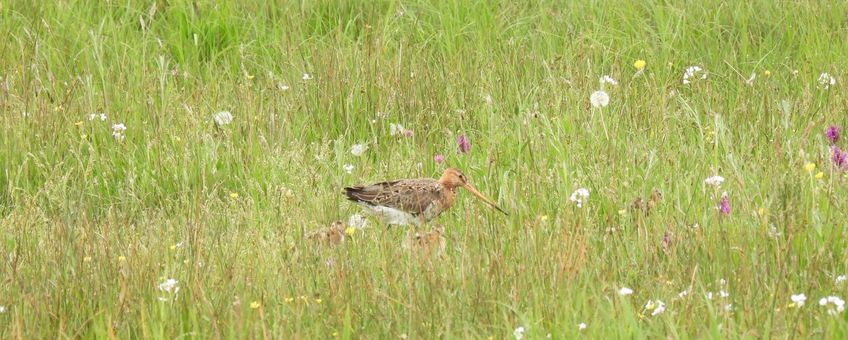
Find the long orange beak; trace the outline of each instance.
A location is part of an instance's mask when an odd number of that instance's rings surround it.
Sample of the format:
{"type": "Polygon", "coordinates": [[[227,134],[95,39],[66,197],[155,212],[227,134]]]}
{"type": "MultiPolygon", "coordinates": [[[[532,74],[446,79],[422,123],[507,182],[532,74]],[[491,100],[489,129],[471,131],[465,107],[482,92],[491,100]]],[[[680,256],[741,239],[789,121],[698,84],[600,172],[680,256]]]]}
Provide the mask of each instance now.
{"type": "Polygon", "coordinates": [[[491,200],[478,191],[478,190],[466,182],[463,186],[463,187],[474,195],[478,198],[482,200],[497,210],[504,214],[508,216],[509,214],[499,207],[498,207],[496,203],[491,200]]]}

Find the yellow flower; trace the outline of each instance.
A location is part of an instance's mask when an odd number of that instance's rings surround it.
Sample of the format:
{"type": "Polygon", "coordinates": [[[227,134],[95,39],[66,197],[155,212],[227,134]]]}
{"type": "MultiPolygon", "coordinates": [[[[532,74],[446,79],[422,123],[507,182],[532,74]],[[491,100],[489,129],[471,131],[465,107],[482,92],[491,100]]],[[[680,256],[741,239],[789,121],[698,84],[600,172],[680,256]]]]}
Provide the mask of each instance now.
{"type": "Polygon", "coordinates": [[[816,167],[817,166],[813,163],[808,163],[804,165],[804,169],[808,172],[812,172],[816,167]]]}
{"type": "Polygon", "coordinates": [[[824,173],[822,172],[818,172],[815,176],[815,178],[820,180],[821,179],[824,177],[824,173]]]}
{"type": "Polygon", "coordinates": [[[546,215],[542,215],[540,218],[541,222],[542,220],[543,222],[548,220],[550,218],[546,215]]]}
{"type": "Polygon", "coordinates": [[[81,134],[81,139],[84,139],[88,136],[86,134],[81,134]]]}
{"type": "Polygon", "coordinates": [[[640,60],[636,60],[633,65],[637,70],[642,70],[646,65],[646,61],[644,60],[638,59],[640,60]]]}
{"type": "Polygon", "coordinates": [[[256,301],[252,301],[254,302],[251,302],[250,307],[252,309],[257,309],[261,307],[261,306],[260,302],[256,301]]]}
{"type": "Polygon", "coordinates": [[[283,300],[287,303],[292,303],[294,300],[294,298],[288,297],[283,300]]]}
{"type": "Polygon", "coordinates": [[[124,262],[126,261],[126,257],[124,256],[119,256],[118,259],[119,262],[124,262]]]}
{"type": "Polygon", "coordinates": [[[771,73],[770,70],[765,70],[764,72],[764,76],[766,77],[770,77],[771,73]]]}
{"type": "Polygon", "coordinates": [[[83,121],[78,121],[74,123],[75,125],[80,126],[83,124],[83,121]]]}
{"type": "Polygon", "coordinates": [[[231,192],[229,195],[230,198],[235,199],[239,197],[239,194],[235,192],[231,192]]]}
{"type": "Polygon", "coordinates": [[[321,304],[323,300],[319,298],[315,299],[316,304],[321,304]]]}
{"type": "Polygon", "coordinates": [[[349,236],[353,236],[355,234],[356,230],[356,228],[352,227],[347,227],[345,230],[345,234],[349,236]]]}
{"type": "Polygon", "coordinates": [[[766,212],[765,208],[759,208],[757,212],[759,216],[763,216],[767,213],[766,212]]]}
{"type": "Polygon", "coordinates": [[[618,211],[619,215],[625,215],[627,211],[625,210],[627,209],[621,209],[619,210],[618,211]]]}
{"type": "Polygon", "coordinates": [[[93,259],[89,256],[85,256],[83,259],[84,262],[89,262],[93,259]]]}
{"type": "Polygon", "coordinates": [[[333,337],[337,337],[338,336],[338,332],[335,332],[335,330],[332,334],[333,337]]]}

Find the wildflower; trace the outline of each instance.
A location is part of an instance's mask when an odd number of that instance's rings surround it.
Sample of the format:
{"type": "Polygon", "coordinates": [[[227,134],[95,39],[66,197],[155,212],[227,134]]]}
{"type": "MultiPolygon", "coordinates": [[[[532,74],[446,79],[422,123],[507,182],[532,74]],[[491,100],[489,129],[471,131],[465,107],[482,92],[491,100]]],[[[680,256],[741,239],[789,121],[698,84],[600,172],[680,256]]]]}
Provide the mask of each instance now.
{"type": "Polygon", "coordinates": [[[831,144],[835,144],[839,139],[840,135],[840,132],[838,127],[834,125],[831,125],[826,129],[825,134],[828,140],[831,144]]]}
{"type": "Polygon", "coordinates": [[[818,82],[821,87],[826,90],[830,88],[830,86],[834,86],[836,83],[836,79],[832,76],[826,72],[822,72],[818,78],[818,82]]]}
{"type": "Polygon", "coordinates": [[[731,215],[730,214],[731,210],[728,197],[727,192],[723,192],[721,196],[718,208],[720,213],[725,216],[731,215]]]}
{"type": "Polygon", "coordinates": [[[814,163],[810,162],[804,165],[804,169],[808,172],[812,172],[816,167],[816,166],[814,163]]]}
{"type": "Polygon", "coordinates": [[[348,226],[357,229],[364,229],[367,225],[367,219],[361,215],[359,214],[354,214],[349,217],[348,222],[348,226]]]}
{"type": "Polygon", "coordinates": [[[484,97],[484,101],[485,101],[487,105],[492,105],[493,103],[493,98],[490,94],[486,94],[484,97]]]}
{"type": "Polygon", "coordinates": [[[690,290],[686,289],[677,294],[678,299],[686,298],[685,297],[689,295],[689,291],[690,290]]]}
{"type": "Polygon", "coordinates": [[[719,280],[719,284],[722,285],[726,285],[727,283],[726,279],[722,278],[719,280]]]}
{"type": "Polygon", "coordinates": [[[753,83],[756,77],[756,73],[752,72],[749,78],[745,81],[746,85],[751,86],[753,86],[753,83]]]}
{"type": "Polygon", "coordinates": [[[718,293],[720,298],[727,298],[731,295],[729,293],[723,290],[720,290],[718,293]]]}
{"type": "Polygon", "coordinates": [[[587,327],[587,325],[583,322],[582,322],[578,324],[578,330],[585,330],[587,327]]]}
{"type": "Polygon", "coordinates": [[[27,118],[31,116],[32,115],[28,112],[26,111],[22,111],[24,112],[21,112],[22,117],[27,118]]]}
{"type": "Polygon", "coordinates": [[[367,145],[363,144],[354,144],[351,149],[351,153],[355,156],[360,156],[364,154],[364,153],[367,149],[367,145]]]}
{"type": "Polygon", "coordinates": [[[178,284],[177,280],[172,279],[168,279],[163,282],[159,284],[159,291],[167,293],[172,293],[176,294],[180,291],[180,287],[176,284],[178,284]]]}
{"type": "Polygon", "coordinates": [[[404,134],[406,130],[403,126],[399,124],[391,123],[390,126],[390,136],[394,136],[402,134],[404,134]]]}
{"type": "Polygon", "coordinates": [[[848,153],[847,153],[836,146],[834,144],[831,148],[831,159],[834,165],[837,169],[844,170],[848,165],[848,153]]]}
{"type": "Polygon", "coordinates": [[[804,305],[807,298],[802,292],[801,294],[795,294],[791,295],[790,299],[791,299],[793,306],[797,307],[801,307],[804,305]]]}
{"type": "Polygon", "coordinates": [[[660,300],[652,301],[654,300],[648,300],[644,306],[646,310],[652,311],[651,316],[655,316],[664,312],[665,310],[665,304],[660,300]]]}
{"type": "Polygon", "coordinates": [[[438,154],[434,156],[434,161],[438,164],[444,163],[445,159],[444,155],[440,154],[438,154]]]}
{"type": "Polygon", "coordinates": [[[625,209],[620,209],[619,211],[618,209],[618,214],[621,215],[625,215],[627,212],[627,210],[625,209]]]}
{"type": "Polygon", "coordinates": [[[513,334],[516,340],[520,340],[523,339],[524,335],[525,329],[522,325],[514,330],[513,334]]]}
{"type": "Polygon", "coordinates": [[[731,304],[727,304],[723,307],[724,311],[728,312],[732,311],[733,307],[733,305],[731,304]]]}
{"type": "Polygon", "coordinates": [[[827,296],[829,297],[824,297],[819,300],[819,305],[828,308],[827,311],[828,315],[835,315],[844,311],[845,307],[845,302],[841,298],[834,296],[827,296]]]}
{"type": "Polygon", "coordinates": [[[90,256],[85,256],[83,259],[84,262],[88,262],[92,261],[92,257],[90,256]]]}
{"type": "Polygon", "coordinates": [[[765,70],[763,73],[766,78],[770,77],[771,73],[770,70],[765,70]]]}
{"type": "Polygon", "coordinates": [[[290,89],[290,86],[287,85],[281,82],[278,82],[277,87],[280,91],[286,91],[290,89]]]}
{"type": "Polygon", "coordinates": [[[345,234],[348,236],[353,236],[355,233],[357,229],[349,226],[345,230],[345,234]]]}
{"type": "Polygon", "coordinates": [[[104,113],[92,113],[88,115],[88,120],[91,121],[92,121],[98,118],[102,121],[104,121],[108,118],[107,117],[104,113]]]}
{"type": "Polygon", "coordinates": [[[608,94],[602,90],[593,92],[590,96],[590,101],[591,105],[595,108],[599,108],[606,107],[609,103],[610,98],[608,94]]]}
{"type": "Polygon", "coordinates": [[[456,144],[457,142],[458,149],[460,153],[465,153],[469,152],[470,148],[470,142],[466,136],[464,135],[460,135],[457,139],[456,144]]]}
{"type": "Polygon", "coordinates": [[[640,60],[636,60],[633,65],[637,70],[641,70],[645,68],[646,65],[646,61],[644,60],[638,59],[640,60]]]}
{"type": "Polygon", "coordinates": [[[250,307],[252,309],[257,309],[262,306],[261,305],[260,302],[256,301],[252,301],[254,302],[251,302],[250,307]]]}
{"type": "Polygon", "coordinates": [[[690,84],[692,80],[697,79],[707,79],[707,72],[703,70],[700,66],[690,66],[685,69],[682,82],[685,86],[686,85],[690,84]]]}
{"type": "Polygon", "coordinates": [[[302,81],[303,79],[304,81],[313,79],[313,76],[308,73],[303,73],[302,77],[302,81]]]}
{"type": "Polygon", "coordinates": [[[217,112],[213,117],[213,120],[218,127],[222,127],[222,126],[230,124],[233,120],[233,115],[228,111],[219,111],[221,112],[217,112]]]}
{"type": "Polygon", "coordinates": [[[705,298],[708,300],[712,300],[714,295],[713,292],[709,291],[705,293],[705,298]]]}
{"type": "Polygon", "coordinates": [[[321,304],[323,300],[319,298],[316,298],[315,300],[316,304],[321,304]]]}
{"type": "Polygon", "coordinates": [[[578,208],[582,208],[583,204],[583,201],[589,197],[590,193],[588,189],[584,188],[580,188],[576,190],[576,191],[572,193],[570,197],[570,201],[575,202],[578,208]]]}
{"type": "Polygon", "coordinates": [[[708,177],[704,182],[708,185],[719,187],[725,180],[725,178],[721,176],[716,175],[714,176],[708,177]]]}
{"type": "Polygon", "coordinates": [[[291,303],[294,302],[294,298],[290,297],[288,297],[283,300],[287,303],[291,303]]]}
{"type": "Polygon", "coordinates": [[[634,291],[632,289],[625,287],[623,287],[619,289],[618,294],[621,296],[625,296],[633,294],[634,291]]]}
{"type": "Polygon", "coordinates": [[[820,171],[820,172],[817,173],[814,177],[819,180],[823,178],[824,177],[824,173],[820,171]]]}
{"type": "Polygon", "coordinates": [[[126,261],[126,257],[122,255],[117,258],[119,262],[124,262],[126,261]]]}
{"type": "Polygon", "coordinates": [[[603,75],[599,80],[599,82],[601,85],[602,86],[606,84],[609,84],[614,86],[618,85],[618,83],[615,79],[608,75],[603,75]]]}
{"type": "Polygon", "coordinates": [[[6,311],[6,307],[2,305],[0,305],[0,314],[5,313],[6,311]]]}
{"type": "Polygon", "coordinates": [[[119,141],[124,139],[124,132],[127,128],[126,127],[123,123],[118,123],[120,124],[113,124],[112,127],[112,137],[119,141]]]}
{"type": "Polygon", "coordinates": [[[350,164],[345,164],[343,167],[344,171],[349,174],[351,174],[354,168],[354,166],[350,164]]]}
{"type": "Polygon", "coordinates": [[[403,133],[404,136],[407,137],[412,137],[413,135],[413,131],[411,130],[405,130],[403,133]]]}
{"type": "Polygon", "coordinates": [[[229,195],[230,198],[235,199],[239,197],[239,194],[236,192],[231,192],[229,195]]]}
{"type": "Polygon", "coordinates": [[[838,285],[842,284],[843,283],[847,280],[848,280],[848,276],[844,275],[839,275],[835,280],[835,284],[838,285]]]}

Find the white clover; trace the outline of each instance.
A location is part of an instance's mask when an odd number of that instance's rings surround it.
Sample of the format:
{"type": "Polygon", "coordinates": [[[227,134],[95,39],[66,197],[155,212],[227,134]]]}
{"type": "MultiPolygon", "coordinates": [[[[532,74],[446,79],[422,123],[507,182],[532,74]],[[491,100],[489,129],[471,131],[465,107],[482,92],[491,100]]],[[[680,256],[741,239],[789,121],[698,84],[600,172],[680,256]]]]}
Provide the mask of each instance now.
{"type": "Polygon", "coordinates": [[[800,294],[792,294],[790,298],[796,307],[802,307],[807,299],[806,295],[802,293],[800,294]]]}
{"type": "Polygon", "coordinates": [[[513,334],[516,340],[520,340],[523,339],[525,331],[525,329],[523,326],[519,326],[514,330],[513,334]]]}
{"type": "Polygon", "coordinates": [[[364,154],[368,147],[364,144],[356,144],[351,147],[351,151],[349,152],[355,156],[360,156],[364,154]]]}
{"type": "Polygon", "coordinates": [[[707,79],[707,72],[703,70],[700,66],[690,66],[685,69],[682,82],[685,86],[686,85],[690,84],[692,80],[697,79],[707,79]]]}
{"type": "Polygon", "coordinates": [[[575,203],[578,208],[582,208],[584,200],[588,199],[588,198],[590,194],[589,190],[585,188],[580,188],[573,192],[570,197],[569,200],[575,203]]]}
{"type": "Polygon", "coordinates": [[[828,89],[832,86],[836,85],[836,79],[828,73],[824,72],[819,76],[818,81],[819,85],[824,89],[828,89]]]}
{"type": "Polygon", "coordinates": [[[844,311],[845,309],[845,302],[840,298],[836,296],[827,296],[829,297],[824,297],[819,300],[819,305],[827,308],[828,315],[835,315],[844,311]]]}
{"type": "Polygon", "coordinates": [[[313,76],[311,74],[307,73],[303,73],[302,78],[302,80],[309,80],[313,79],[313,76]]]}
{"type": "Polygon", "coordinates": [[[599,82],[602,86],[606,84],[609,84],[614,86],[618,85],[618,83],[615,79],[608,75],[603,75],[599,80],[599,82]]]}
{"type": "Polygon", "coordinates": [[[714,176],[708,177],[705,181],[704,180],[705,184],[713,186],[718,187],[725,181],[725,178],[721,176],[716,175],[714,176]]]}
{"type": "Polygon", "coordinates": [[[228,111],[219,111],[221,112],[217,112],[213,117],[213,120],[217,126],[221,127],[228,124],[232,123],[233,119],[233,115],[228,111]]]}
{"type": "Polygon", "coordinates": [[[349,217],[348,222],[348,226],[357,229],[363,229],[367,226],[367,222],[368,223],[366,218],[359,214],[354,214],[349,217]]]}
{"type": "Polygon", "coordinates": [[[354,166],[350,164],[345,164],[343,167],[344,171],[349,174],[351,174],[354,168],[354,166]]]}
{"type": "Polygon", "coordinates": [[[608,94],[602,90],[593,92],[590,96],[590,101],[591,105],[595,108],[600,108],[605,107],[609,104],[610,98],[608,94]]]}
{"type": "Polygon", "coordinates": [[[634,291],[632,289],[625,287],[623,287],[619,289],[618,294],[621,296],[627,296],[633,294],[634,291]]]}
{"type": "Polygon", "coordinates": [[[587,325],[583,322],[582,322],[578,324],[578,330],[585,330],[587,327],[587,325]]]}

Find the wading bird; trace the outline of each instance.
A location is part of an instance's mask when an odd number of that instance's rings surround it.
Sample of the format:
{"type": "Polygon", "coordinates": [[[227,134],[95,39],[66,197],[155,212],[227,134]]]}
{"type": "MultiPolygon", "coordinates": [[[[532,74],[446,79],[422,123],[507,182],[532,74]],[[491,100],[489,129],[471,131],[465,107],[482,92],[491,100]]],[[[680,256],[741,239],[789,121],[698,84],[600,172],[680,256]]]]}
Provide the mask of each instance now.
{"type": "Polygon", "coordinates": [[[504,214],[508,214],[489,199],[468,183],[466,176],[456,169],[447,168],[439,179],[407,179],[390,181],[361,186],[345,187],[344,193],[350,201],[356,202],[368,212],[390,225],[413,225],[418,227],[432,220],[452,206],[455,199],[457,188],[461,187],[466,189],[477,197],[504,214]]]}

